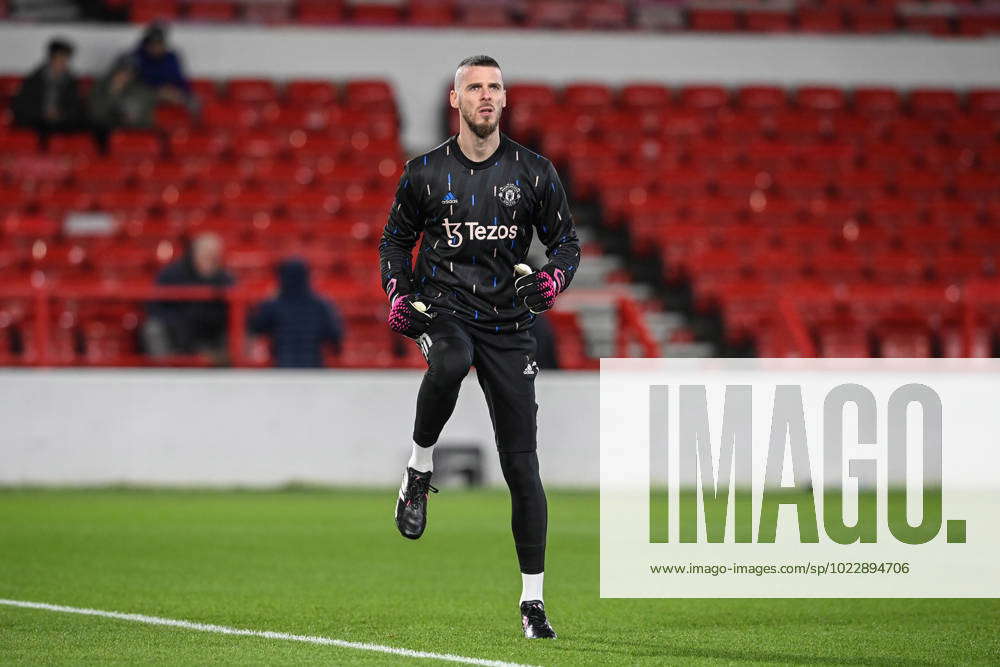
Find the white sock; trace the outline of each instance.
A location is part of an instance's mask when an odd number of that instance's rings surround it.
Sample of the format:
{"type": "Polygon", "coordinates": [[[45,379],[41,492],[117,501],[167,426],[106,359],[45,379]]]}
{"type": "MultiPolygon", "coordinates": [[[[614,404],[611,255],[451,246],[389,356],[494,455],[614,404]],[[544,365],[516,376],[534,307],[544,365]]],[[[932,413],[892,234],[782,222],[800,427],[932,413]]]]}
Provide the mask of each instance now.
{"type": "Polygon", "coordinates": [[[543,600],[543,583],[544,573],[532,574],[526,574],[522,573],[522,593],[520,598],[520,602],[532,600],[543,600]]]}
{"type": "Polygon", "coordinates": [[[434,446],[424,447],[418,445],[414,442],[412,453],[407,465],[412,468],[420,472],[429,472],[433,470],[433,452],[434,446]]]}

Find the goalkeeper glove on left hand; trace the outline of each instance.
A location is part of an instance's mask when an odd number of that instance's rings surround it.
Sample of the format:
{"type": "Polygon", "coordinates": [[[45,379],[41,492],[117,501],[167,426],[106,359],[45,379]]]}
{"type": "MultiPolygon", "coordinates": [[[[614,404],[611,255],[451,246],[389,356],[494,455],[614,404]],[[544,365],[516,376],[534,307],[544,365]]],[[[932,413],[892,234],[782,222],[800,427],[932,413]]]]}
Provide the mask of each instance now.
{"type": "Polygon", "coordinates": [[[515,268],[515,275],[520,276],[515,279],[515,289],[517,297],[529,311],[535,314],[539,314],[552,308],[556,297],[563,289],[564,284],[562,271],[549,265],[532,273],[529,266],[520,263],[515,268]]]}

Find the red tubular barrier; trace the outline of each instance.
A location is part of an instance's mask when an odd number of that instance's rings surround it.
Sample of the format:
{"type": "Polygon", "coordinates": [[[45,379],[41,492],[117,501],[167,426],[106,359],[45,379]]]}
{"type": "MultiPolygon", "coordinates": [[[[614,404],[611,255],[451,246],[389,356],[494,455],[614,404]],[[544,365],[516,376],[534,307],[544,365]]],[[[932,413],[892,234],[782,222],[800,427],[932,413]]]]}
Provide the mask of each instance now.
{"type": "Polygon", "coordinates": [[[817,352],[815,346],[801,317],[797,308],[787,296],[782,296],[779,300],[779,309],[785,324],[799,356],[804,357],[817,357],[817,352]]]}
{"type": "Polygon", "coordinates": [[[38,347],[38,363],[43,366],[50,364],[49,345],[50,325],[49,304],[49,291],[43,288],[38,288],[35,297],[36,309],[35,334],[37,338],[36,343],[38,347]]]}
{"type": "Polygon", "coordinates": [[[263,294],[258,290],[253,291],[236,288],[143,286],[133,285],[98,286],[94,285],[67,285],[59,286],[43,285],[34,287],[0,287],[0,299],[21,299],[33,301],[35,313],[34,332],[37,357],[31,364],[37,366],[50,366],[54,364],[50,339],[52,331],[51,313],[53,300],[89,300],[150,302],[163,300],[194,301],[224,300],[230,303],[230,328],[234,335],[230,336],[229,347],[234,365],[245,363],[244,345],[245,339],[245,318],[249,301],[263,298],[263,294]]]}
{"type": "Polygon", "coordinates": [[[644,357],[661,357],[659,345],[649,330],[638,306],[635,301],[630,298],[623,296],[617,299],[618,329],[616,343],[616,357],[627,357],[630,338],[634,337],[639,343],[642,348],[644,357]]]}

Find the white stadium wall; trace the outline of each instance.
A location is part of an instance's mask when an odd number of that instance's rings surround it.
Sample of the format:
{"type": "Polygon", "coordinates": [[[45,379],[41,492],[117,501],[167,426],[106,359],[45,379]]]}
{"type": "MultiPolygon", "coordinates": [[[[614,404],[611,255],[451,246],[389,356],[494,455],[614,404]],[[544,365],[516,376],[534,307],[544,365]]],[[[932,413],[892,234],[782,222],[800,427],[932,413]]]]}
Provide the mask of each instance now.
{"type": "MultiPolygon", "coordinates": [[[[103,370],[7,370],[0,371],[0,487],[28,485],[105,485],[109,484],[266,487],[295,483],[352,486],[394,486],[409,455],[417,389],[422,376],[418,371],[103,370]]],[[[598,373],[543,371],[537,381],[539,459],[546,485],[556,488],[595,488],[599,485],[600,389],[598,373]]],[[[473,372],[464,382],[456,409],[439,442],[440,447],[471,446],[481,450],[485,485],[503,485],[485,402],[473,372]]],[[[949,489],[993,489],[1000,462],[1000,447],[980,448],[986,452],[976,458],[948,456],[949,489]]],[[[952,419],[947,428],[947,442],[983,441],[982,423],[952,419]]],[[[809,457],[815,467],[823,458],[819,438],[808,439],[809,457]]],[[[754,381],[763,385],[787,382],[787,374],[760,374],[754,381]]],[[[968,383],[982,382],[982,375],[969,374],[968,383]]],[[[765,400],[754,409],[770,410],[765,400]]]]}
{"type": "MultiPolygon", "coordinates": [[[[352,372],[311,371],[9,370],[0,372],[0,485],[48,484],[61,485],[139,484],[243,486],[271,486],[294,482],[363,486],[396,484],[410,452],[416,394],[422,375],[418,371],[352,372]]],[[[557,486],[598,486],[598,379],[596,373],[543,373],[538,382],[540,460],[547,483],[557,486]]],[[[473,372],[465,381],[456,411],[438,444],[476,446],[484,452],[485,484],[502,484],[487,407],[473,372]]]]}
{"type": "MultiPolygon", "coordinates": [[[[194,77],[262,76],[275,78],[318,77],[337,79],[372,77],[387,78],[395,88],[404,123],[404,145],[411,151],[425,150],[441,141],[440,121],[449,78],[457,61],[468,54],[489,53],[502,62],[508,81],[529,80],[561,83],[571,80],[590,80],[616,84],[628,81],[751,83],[863,85],[972,87],[1000,84],[1000,39],[939,39],[919,36],[861,37],[779,36],[558,32],[503,30],[261,28],[178,25],[171,34],[194,77]]],[[[76,65],[79,71],[93,74],[106,68],[116,54],[133,46],[142,28],[131,26],[63,25],[25,25],[0,22],[0,72],[24,72],[39,62],[45,41],[56,34],[69,36],[78,46],[76,65]]]]}

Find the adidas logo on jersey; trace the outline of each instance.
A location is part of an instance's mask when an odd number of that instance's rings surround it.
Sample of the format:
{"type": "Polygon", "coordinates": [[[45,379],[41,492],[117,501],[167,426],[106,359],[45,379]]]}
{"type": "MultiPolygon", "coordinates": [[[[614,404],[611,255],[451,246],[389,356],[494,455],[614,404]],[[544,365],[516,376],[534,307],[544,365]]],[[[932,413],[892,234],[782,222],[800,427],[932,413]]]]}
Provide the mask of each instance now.
{"type": "Polygon", "coordinates": [[[527,364],[523,371],[523,375],[536,375],[538,371],[538,366],[536,361],[532,360],[527,363],[527,364]]]}
{"type": "Polygon", "coordinates": [[[449,191],[441,201],[442,204],[445,205],[458,204],[458,199],[453,193],[449,191]]]}

